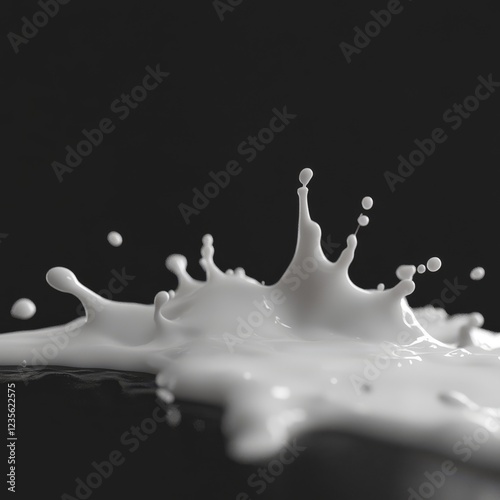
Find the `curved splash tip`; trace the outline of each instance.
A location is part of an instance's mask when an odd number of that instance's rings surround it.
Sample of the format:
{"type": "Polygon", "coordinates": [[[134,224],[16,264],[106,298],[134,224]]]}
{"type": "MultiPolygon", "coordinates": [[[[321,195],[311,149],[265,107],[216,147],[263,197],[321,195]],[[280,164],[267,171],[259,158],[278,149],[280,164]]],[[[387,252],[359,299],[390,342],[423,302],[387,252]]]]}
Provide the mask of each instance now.
{"type": "Polygon", "coordinates": [[[397,296],[402,298],[407,296],[413,293],[415,289],[415,282],[410,279],[403,279],[389,291],[393,294],[397,296]]]}
{"type": "Polygon", "coordinates": [[[88,314],[91,309],[94,313],[103,309],[104,305],[110,301],[81,284],[74,273],[70,270],[64,267],[53,267],[46,273],[46,280],[49,285],[55,289],[64,293],[68,293],[79,299],[83,305],[88,315],[88,314]]]}
{"type": "Polygon", "coordinates": [[[59,291],[66,293],[72,293],[75,287],[80,284],[74,273],[70,270],[66,268],[62,267],[52,267],[46,274],[46,280],[49,285],[53,288],[59,291]]]}

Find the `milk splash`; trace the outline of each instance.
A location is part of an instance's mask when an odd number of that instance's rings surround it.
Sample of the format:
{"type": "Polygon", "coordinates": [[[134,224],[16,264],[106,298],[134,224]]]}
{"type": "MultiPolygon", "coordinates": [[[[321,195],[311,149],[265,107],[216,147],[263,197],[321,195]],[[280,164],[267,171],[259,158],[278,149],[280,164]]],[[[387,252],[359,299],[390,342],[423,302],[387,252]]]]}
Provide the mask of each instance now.
{"type": "MultiPolygon", "coordinates": [[[[228,441],[228,454],[242,462],[269,458],[291,439],[314,429],[328,429],[375,437],[452,455],[465,435],[473,435],[479,429],[489,437],[471,454],[474,462],[500,469],[500,391],[494,390],[494,381],[500,378],[500,337],[481,328],[483,319],[480,314],[448,316],[445,311],[431,306],[412,310],[405,298],[415,290],[415,265],[398,269],[399,282],[394,288],[361,289],[351,282],[348,272],[357,247],[356,233],[347,237],[347,245],[335,263],[328,260],[322,250],[320,226],[310,218],[307,200],[312,171],[306,168],[300,173],[298,238],[294,257],[281,279],[273,285],[265,285],[246,275],[242,267],[224,272],[214,264],[213,237],[204,235],[200,264],[206,273],[206,281],[197,281],[188,274],[186,257],[172,254],[165,263],[178,279],[177,290],[157,293],[153,305],[108,301],[82,285],[68,268],[52,268],[46,275],[51,287],[79,298],[87,316],[56,327],[0,335],[0,365],[15,365],[48,362],[54,365],[157,373],[158,393],[169,402],[175,397],[224,407],[223,429],[228,441]],[[60,347],[47,360],[33,359],[33,352],[40,353],[49,342],[60,347]]],[[[438,270],[439,258],[428,261],[428,270],[438,270]]],[[[370,209],[374,201],[365,197],[362,208],[370,209]]]]}

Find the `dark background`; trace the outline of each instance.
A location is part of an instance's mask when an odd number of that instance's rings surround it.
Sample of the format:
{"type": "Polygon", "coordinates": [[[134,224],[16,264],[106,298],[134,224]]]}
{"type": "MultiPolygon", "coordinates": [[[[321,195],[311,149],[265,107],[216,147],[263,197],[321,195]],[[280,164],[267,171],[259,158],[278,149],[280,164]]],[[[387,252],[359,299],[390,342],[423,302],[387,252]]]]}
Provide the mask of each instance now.
{"type": "MultiPolygon", "coordinates": [[[[15,54],[7,36],[10,31],[20,35],[24,16],[30,19],[41,7],[34,1],[4,0],[1,19],[1,102],[0,234],[9,236],[0,239],[0,327],[2,332],[47,326],[74,318],[77,300],[52,290],[43,279],[48,268],[59,264],[73,270],[83,283],[97,291],[107,287],[113,268],[137,276],[116,299],[150,303],[158,290],[175,288],[175,279],[164,267],[164,258],[172,252],[187,255],[193,276],[204,277],[198,263],[202,235],[208,232],[215,236],[216,261],[223,269],[243,266],[250,276],[268,283],[278,280],[293,253],[296,234],[298,172],[307,165],[316,172],[310,184],[310,211],[332,241],[340,243],[355,229],[362,196],[371,195],[375,201],[370,225],[363,229],[351,277],[360,286],[373,287],[380,282],[396,284],[395,268],[402,263],[420,264],[435,254],[443,260],[441,272],[420,277],[410,303],[421,306],[440,296],[444,278],[472,285],[447,308],[450,313],[480,311],[488,329],[500,330],[497,291],[499,240],[497,235],[500,91],[493,94],[454,132],[443,120],[443,112],[473,93],[480,75],[500,81],[499,2],[402,1],[403,11],[348,64],[339,47],[340,42],[353,43],[354,28],[371,20],[370,10],[386,9],[387,1],[262,2],[245,0],[220,20],[212,2],[72,0],[15,54]],[[447,141],[392,193],[383,177],[386,170],[396,172],[398,155],[407,156],[415,148],[413,140],[427,138],[437,126],[449,132],[447,141]],[[64,161],[66,145],[74,147],[83,138],[81,130],[94,128],[107,116],[117,127],[75,170],[59,182],[50,164],[64,161]],[[179,212],[179,203],[191,203],[194,188],[204,189],[211,171],[219,171],[236,158],[244,170],[187,225],[179,212]],[[123,122],[110,109],[110,103],[142,82],[146,66],[156,67],[171,74],[123,122]],[[274,107],[298,115],[250,164],[237,152],[239,143],[268,125],[274,107]],[[26,295],[38,305],[36,317],[24,322],[10,317],[11,303],[26,295]],[[113,249],[105,239],[110,230],[120,231],[125,243],[113,249]],[[486,278],[471,283],[468,272],[478,264],[486,268],[486,278]]],[[[29,438],[18,446],[26,466],[18,474],[19,497],[33,487],[54,497],[70,490],[75,477],[86,472],[86,465],[112,449],[112,440],[155,407],[152,396],[130,402],[123,394],[114,399],[95,396],[95,386],[82,387],[75,399],[75,386],[62,375],[52,375],[21,390],[18,410],[29,438]],[[31,484],[29,477],[40,462],[55,469],[42,467],[43,484],[31,484]],[[78,400],[90,405],[89,413],[67,410],[78,400]],[[111,407],[122,409],[121,417],[109,414],[111,407]],[[103,445],[96,427],[111,440],[103,445]],[[48,433],[41,436],[42,421],[48,433]]],[[[155,499],[154,491],[172,498],[234,498],[253,468],[241,468],[224,458],[223,443],[215,424],[209,433],[176,430],[149,454],[145,444],[131,462],[91,498],[112,498],[120,488],[155,499]],[[158,468],[154,463],[159,454],[168,465],[158,468]],[[210,461],[212,473],[201,470],[210,461]],[[174,465],[183,462],[182,475],[174,465]],[[206,450],[212,439],[213,456],[206,450]]],[[[302,486],[315,482],[321,475],[317,464],[301,470],[302,486]]],[[[357,498],[351,482],[343,488],[328,493],[357,498]]],[[[359,464],[343,476],[359,486],[359,464]]],[[[187,408],[186,413],[196,416],[200,409],[187,408]]]]}

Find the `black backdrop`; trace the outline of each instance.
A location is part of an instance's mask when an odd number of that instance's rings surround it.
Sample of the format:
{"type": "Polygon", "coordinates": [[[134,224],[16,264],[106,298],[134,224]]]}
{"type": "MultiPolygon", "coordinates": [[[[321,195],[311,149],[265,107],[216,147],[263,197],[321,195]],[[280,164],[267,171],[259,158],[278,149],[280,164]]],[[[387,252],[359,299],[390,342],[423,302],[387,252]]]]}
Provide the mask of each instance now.
{"type": "MultiPolygon", "coordinates": [[[[444,279],[457,279],[469,287],[447,307],[451,313],[479,311],[485,316],[485,327],[500,331],[496,282],[500,270],[497,237],[500,90],[492,93],[455,131],[442,115],[456,103],[475,93],[479,77],[500,82],[499,3],[403,0],[399,12],[367,46],[351,54],[349,64],[339,44],[354,44],[355,26],[363,29],[373,19],[372,10],[388,9],[387,1],[227,2],[220,16],[213,2],[72,0],[34,34],[21,40],[25,16],[29,21],[42,8],[36,1],[4,0],[1,21],[0,311],[1,332],[37,328],[73,319],[77,300],[52,290],[43,278],[52,265],[71,267],[82,282],[97,291],[107,288],[112,271],[124,269],[136,278],[116,298],[150,304],[157,291],[175,287],[175,278],[164,267],[164,258],[172,252],[186,254],[194,277],[204,277],[197,264],[202,235],[208,232],[215,236],[216,262],[223,268],[244,267],[250,275],[267,283],[278,279],[295,249],[298,175],[303,167],[310,166],[316,173],[310,185],[310,211],[331,241],[342,244],[355,227],[362,197],[371,194],[375,202],[369,227],[362,229],[357,257],[350,274],[360,287],[395,284],[394,268],[403,263],[419,264],[434,255],[442,257],[442,271],[418,277],[417,289],[409,301],[416,306],[440,297],[444,279]],[[194,187],[203,190],[213,172],[222,171],[230,160],[238,160],[241,170],[187,225],[178,208],[181,203],[192,204],[194,187]],[[398,173],[398,155],[407,158],[415,148],[414,140],[429,138],[433,130],[442,126],[448,138],[391,192],[384,172],[398,173]],[[83,138],[82,129],[92,130],[109,117],[116,128],[72,171],[63,173],[61,183],[53,168],[53,162],[65,163],[66,145],[75,148],[83,138]],[[123,121],[112,104],[147,76],[147,66],[170,74],[123,121]],[[297,115],[249,162],[238,145],[268,125],[275,109],[297,115]],[[10,306],[19,296],[34,299],[39,312],[24,323],[10,317],[10,306]],[[125,244],[115,249],[105,241],[109,230],[119,230],[125,244]],[[473,266],[485,266],[487,276],[480,282],[471,282],[468,275],[473,266]]],[[[39,490],[61,495],[60,483],[69,493],[75,475],[83,474],[99,441],[80,421],[72,431],[61,394],[73,394],[56,376],[49,385],[28,392],[18,411],[38,446],[20,445],[20,454],[32,456],[23,473],[19,472],[19,489],[31,487],[29,477],[36,463],[48,460],[59,467],[68,467],[53,477],[44,469],[39,490]],[[34,421],[57,415],[70,439],[51,427],[53,435],[35,438],[40,432],[34,421]],[[70,451],[77,436],[82,451],[86,442],[89,450],[78,467],[70,451]]],[[[123,485],[141,492],[132,469],[156,486],[157,473],[165,480],[165,494],[171,498],[234,498],[240,488],[229,479],[231,468],[238,468],[224,458],[220,436],[215,439],[220,467],[204,477],[215,477],[222,469],[227,480],[211,490],[202,479],[199,493],[177,484],[169,491],[167,469],[160,474],[145,450],[139,464],[95,493],[94,498],[110,498],[123,485]]],[[[99,423],[99,411],[106,413],[85,388],[82,397],[90,399],[92,422],[108,435],[119,424],[111,419],[108,426],[99,423]]],[[[202,473],[184,457],[193,489],[202,473]]],[[[128,413],[120,429],[134,419],[128,413]]],[[[142,485],[148,499],[153,491],[142,485]]],[[[154,405],[147,397],[141,404],[154,405]]]]}

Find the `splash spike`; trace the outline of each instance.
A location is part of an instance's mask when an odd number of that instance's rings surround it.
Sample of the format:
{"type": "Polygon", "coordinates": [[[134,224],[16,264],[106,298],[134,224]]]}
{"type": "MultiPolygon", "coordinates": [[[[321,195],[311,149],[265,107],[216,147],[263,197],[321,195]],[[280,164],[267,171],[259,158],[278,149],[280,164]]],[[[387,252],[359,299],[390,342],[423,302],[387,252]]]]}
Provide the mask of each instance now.
{"type": "Polygon", "coordinates": [[[165,291],[161,291],[156,294],[154,301],[154,320],[156,325],[159,326],[168,322],[168,320],[161,314],[161,310],[164,305],[167,304],[170,299],[169,293],[165,291]]]}
{"type": "Polygon", "coordinates": [[[203,236],[202,241],[203,245],[202,246],[201,253],[202,259],[200,259],[200,266],[205,270],[207,277],[207,282],[214,278],[218,275],[225,275],[215,264],[213,258],[215,250],[214,248],[212,235],[207,234],[203,236]]]}
{"type": "Polygon", "coordinates": [[[89,311],[97,312],[102,310],[109,301],[97,294],[80,283],[74,273],[69,269],[62,267],[53,267],[46,273],[46,282],[53,288],[64,293],[68,293],[73,295],[79,299],[83,305],[87,314],[87,318],[89,318],[89,311]]]}
{"type": "Polygon", "coordinates": [[[396,271],[396,275],[399,280],[411,280],[415,274],[417,270],[415,266],[413,265],[402,265],[398,267],[396,271]]]}
{"type": "Polygon", "coordinates": [[[389,292],[397,297],[403,298],[413,293],[415,289],[415,283],[410,279],[402,279],[397,285],[392,288],[389,292]]]}
{"type": "Polygon", "coordinates": [[[178,293],[188,293],[194,289],[197,285],[196,281],[191,277],[187,271],[187,260],[185,256],[178,254],[174,254],[169,256],[166,260],[166,266],[169,270],[175,274],[178,280],[178,287],[177,289],[178,293]]]}
{"type": "Polygon", "coordinates": [[[191,278],[187,272],[187,260],[185,256],[178,254],[171,254],[166,260],[165,264],[168,269],[175,274],[179,281],[185,279],[189,279],[191,278]]]}
{"type": "Polygon", "coordinates": [[[308,204],[308,190],[307,186],[313,175],[313,171],[309,168],[305,168],[300,172],[299,179],[302,185],[297,191],[299,198],[299,212],[298,231],[297,244],[295,252],[294,260],[302,260],[308,256],[314,256],[321,261],[327,263],[329,262],[325,255],[321,246],[321,229],[319,225],[311,219],[308,204]]]}
{"type": "Polygon", "coordinates": [[[355,234],[352,234],[348,236],[346,241],[347,245],[345,249],[344,249],[335,264],[343,268],[347,269],[352,262],[354,258],[355,250],[357,246],[357,238],[355,234]]]}

